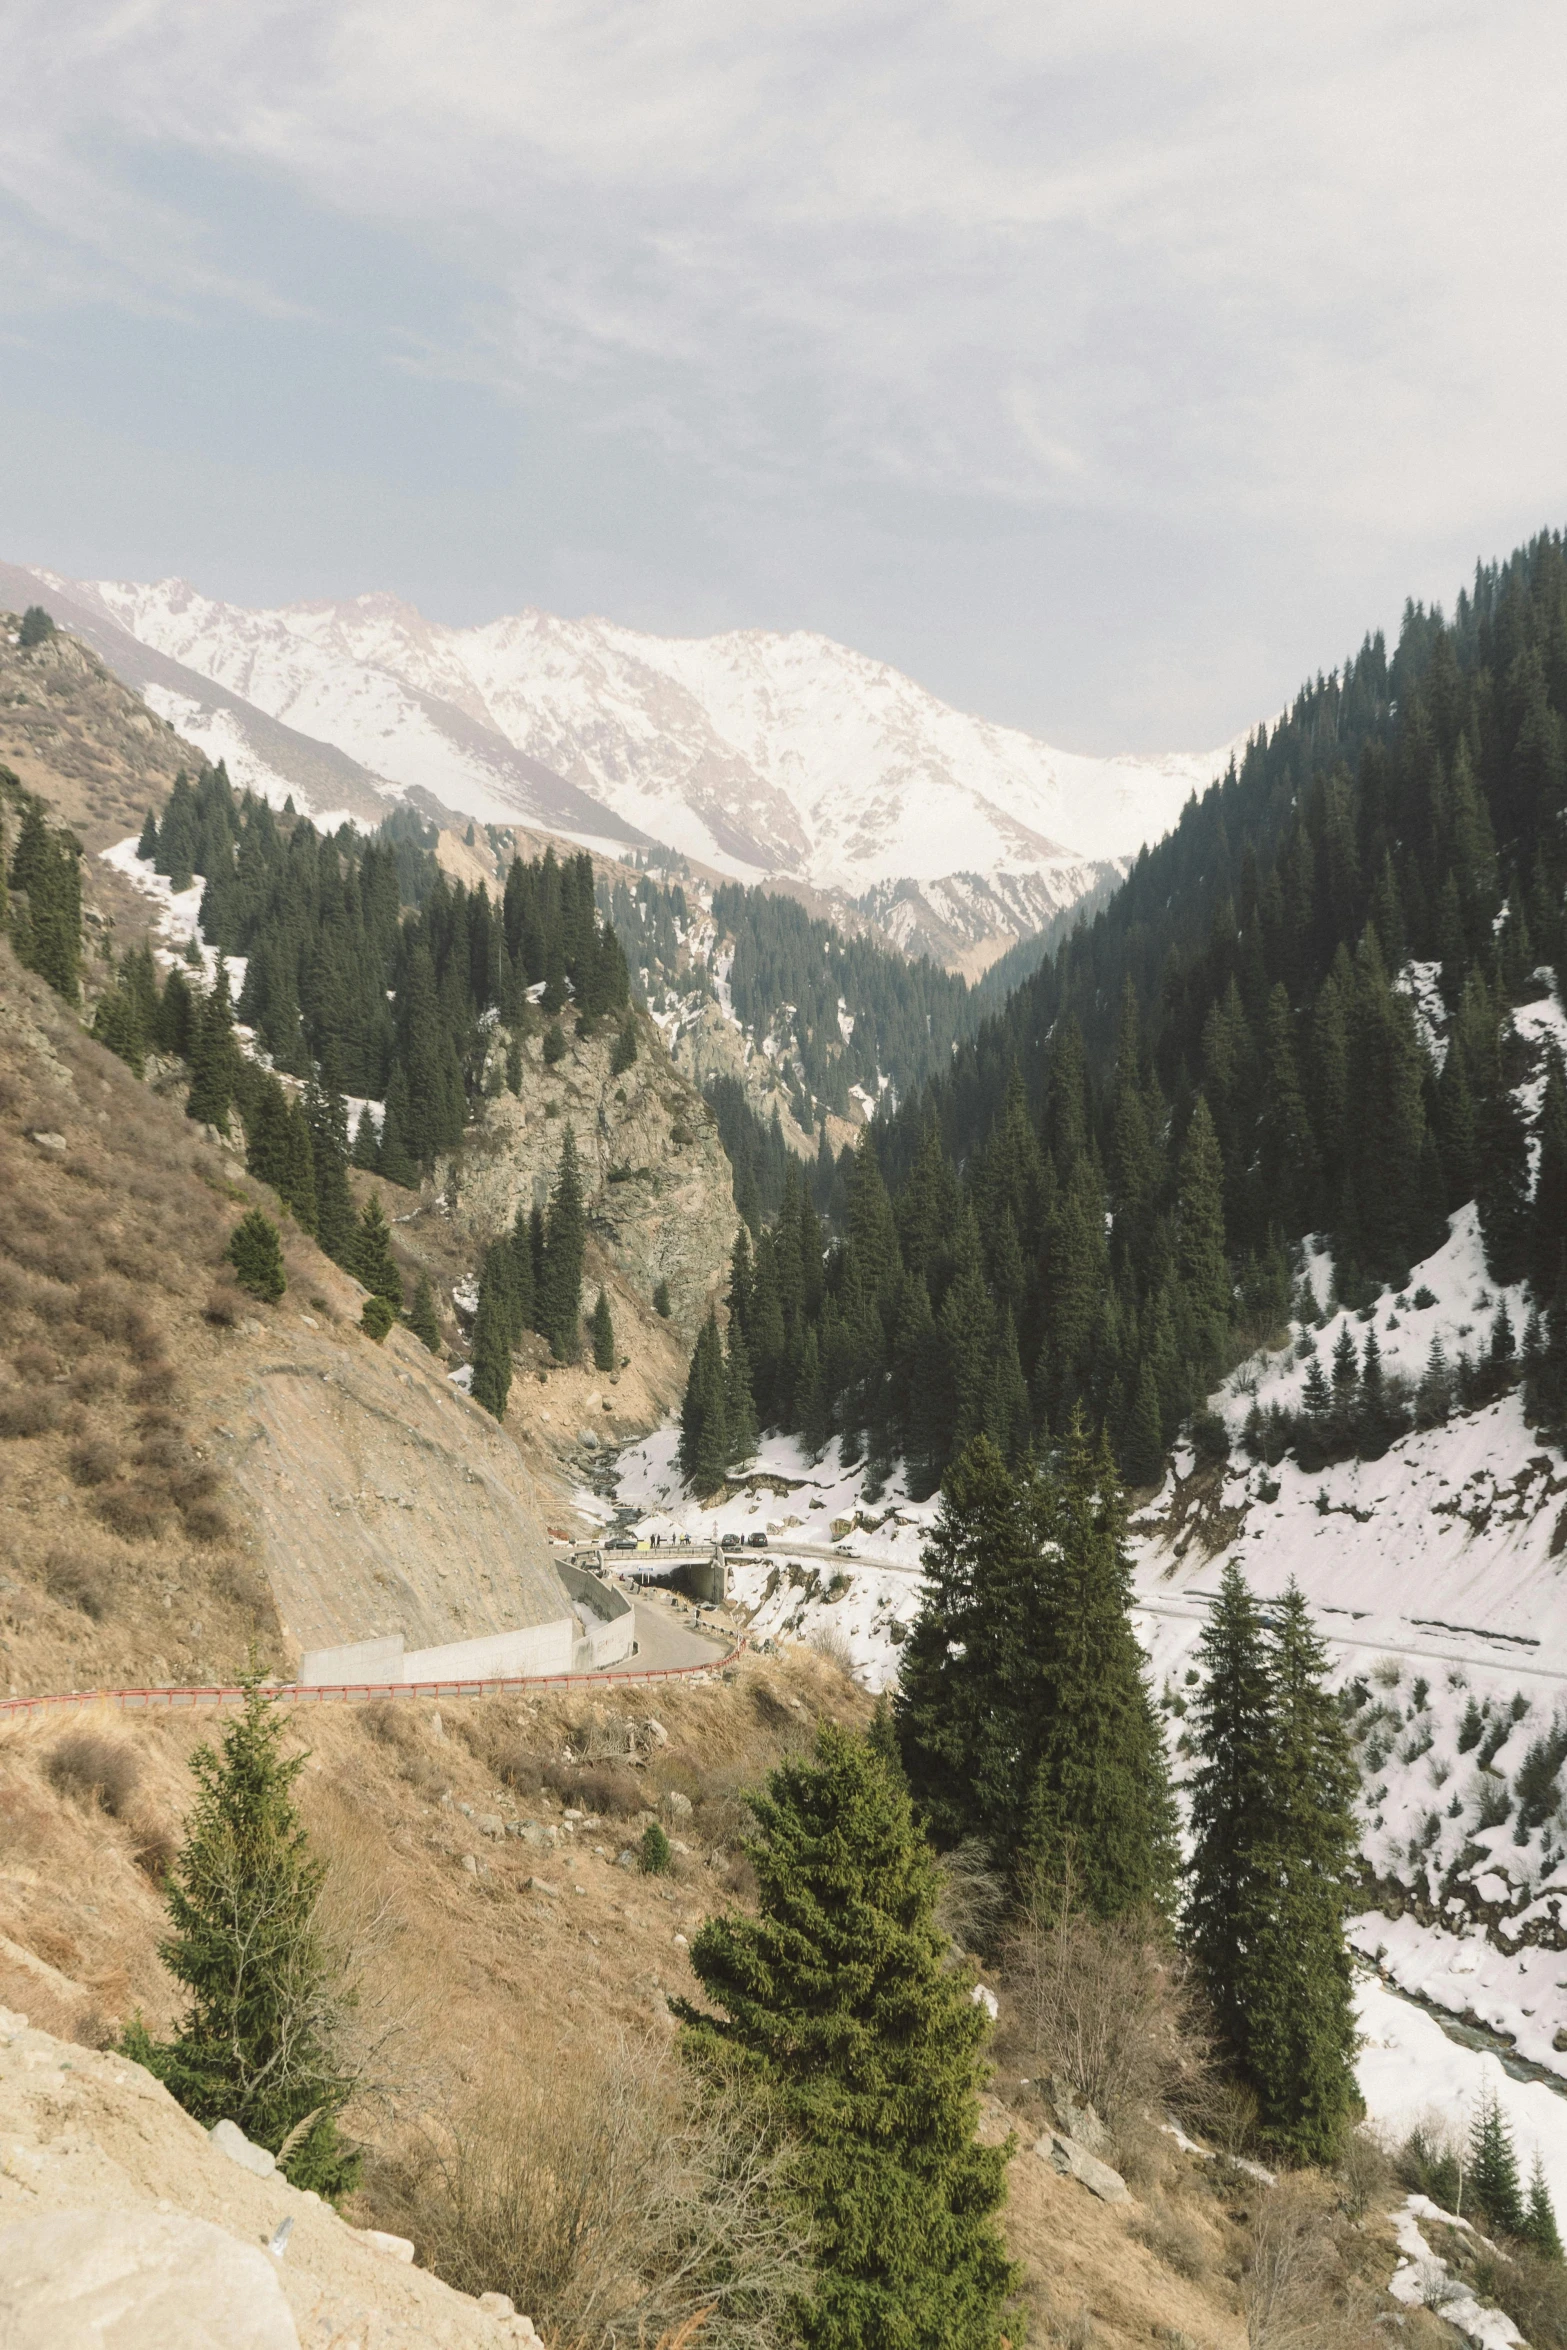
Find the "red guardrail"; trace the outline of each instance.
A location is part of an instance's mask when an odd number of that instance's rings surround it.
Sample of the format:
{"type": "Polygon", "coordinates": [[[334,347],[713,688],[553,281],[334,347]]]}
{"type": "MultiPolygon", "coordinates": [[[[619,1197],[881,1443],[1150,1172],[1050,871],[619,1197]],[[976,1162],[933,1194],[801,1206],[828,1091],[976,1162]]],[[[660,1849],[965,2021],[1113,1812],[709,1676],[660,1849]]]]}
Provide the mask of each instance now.
{"type": "MultiPolygon", "coordinates": [[[[710,1663],[489,1679],[462,1679],[415,1683],[361,1684],[284,1684],[268,1687],[264,1693],[275,1702],[298,1705],[420,1698],[469,1698],[562,1685],[603,1686],[609,1683],[661,1682],[710,1674],[730,1666],[744,1653],[744,1637],[729,1652],[710,1663]]],[[[104,1705],[124,1711],[213,1707],[243,1704],[246,1692],[239,1685],[174,1686],[59,1693],[0,1700],[0,1719],[104,1705]]]]}

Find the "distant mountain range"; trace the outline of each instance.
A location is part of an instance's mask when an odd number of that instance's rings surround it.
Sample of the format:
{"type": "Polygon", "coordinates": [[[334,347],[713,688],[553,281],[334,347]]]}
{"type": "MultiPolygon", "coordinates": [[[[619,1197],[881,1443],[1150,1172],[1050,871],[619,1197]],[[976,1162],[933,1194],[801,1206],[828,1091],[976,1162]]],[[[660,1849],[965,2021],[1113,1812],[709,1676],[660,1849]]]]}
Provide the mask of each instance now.
{"type": "Polygon", "coordinates": [[[1230,752],[1101,758],[1059,751],[1030,736],[951,709],[900,672],[816,634],[742,631],[704,639],[661,639],[597,619],[568,620],[534,609],[468,629],[439,626],[389,594],[255,611],[209,599],[184,582],[73,581],[40,569],[0,565],[0,595],[16,606],[40,599],[210,758],[225,757],[232,777],[280,799],[287,789],[314,814],[371,817],[402,796],[487,823],[545,828],[615,852],[658,844],[733,879],[805,888],[824,912],[854,913],[894,945],[975,972],[1016,939],[1037,932],[1172,827],[1187,796],[1222,771],[1230,752]]]}

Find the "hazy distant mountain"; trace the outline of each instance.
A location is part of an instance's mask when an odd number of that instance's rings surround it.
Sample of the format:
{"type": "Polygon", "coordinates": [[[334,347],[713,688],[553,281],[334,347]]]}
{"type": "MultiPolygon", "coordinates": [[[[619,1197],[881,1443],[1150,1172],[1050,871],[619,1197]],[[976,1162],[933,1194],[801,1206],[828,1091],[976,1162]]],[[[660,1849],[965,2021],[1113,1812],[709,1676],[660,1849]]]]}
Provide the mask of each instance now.
{"type": "Polygon", "coordinates": [[[35,576],[184,672],[181,685],[150,678],[143,689],[187,737],[228,754],[235,777],[266,784],[259,745],[250,775],[230,747],[246,708],[347,756],[375,787],[395,795],[418,789],[482,821],[541,824],[605,846],[653,839],[742,881],[787,880],[856,906],[899,946],[973,964],[1045,923],[1173,824],[1186,797],[1222,769],[1228,752],[1103,759],[1058,751],[1028,735],[951,709],[900,672],[815,634],[742,631],[705,639],[664,639],[595,619],[569,620],[533,610],[465,630],[439,626],[389,595],[255,612],[209,599],[181,581],[76,583],[35,576]],[[194,679],[218,690],[209,709],[194,679]]]}

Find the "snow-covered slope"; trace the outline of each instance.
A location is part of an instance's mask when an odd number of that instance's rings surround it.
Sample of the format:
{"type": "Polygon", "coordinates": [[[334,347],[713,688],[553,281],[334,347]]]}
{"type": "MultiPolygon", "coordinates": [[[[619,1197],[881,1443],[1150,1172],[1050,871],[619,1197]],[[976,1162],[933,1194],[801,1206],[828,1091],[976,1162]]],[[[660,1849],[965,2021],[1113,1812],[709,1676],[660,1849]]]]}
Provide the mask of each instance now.
{"type": "MultiPolygon", "coordinates": [[[[741,880],[788,879],[865,908],[904,947],[1000,945],[1043,924],[1174,823],[1187,796],[1221,772],[1229,752],[1104,759],[1060,751],[1022,733],[952,709],[896,670],[815,634],[742,631],[706,639],[662,639],[597,619],[569,620],[532,610],[469,629],[442,628],[389,595],[252,612],[165,582],[51,582],[146,646],[301,734],[334,745],[394,789],[424,788],[450,807],[490,822],[544,822],[585,840],[651,838],[741,880]]],[[[179,722],[200,739],[200,714],[183,710],[179,722]]]]}

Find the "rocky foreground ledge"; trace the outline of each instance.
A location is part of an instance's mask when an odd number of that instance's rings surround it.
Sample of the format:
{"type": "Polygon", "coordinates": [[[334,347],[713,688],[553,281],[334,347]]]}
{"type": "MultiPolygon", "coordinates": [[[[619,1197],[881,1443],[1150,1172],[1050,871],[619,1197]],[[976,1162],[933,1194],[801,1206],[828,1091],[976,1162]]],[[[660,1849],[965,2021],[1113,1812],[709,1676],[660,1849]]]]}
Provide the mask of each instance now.
{"type": "Polygon", "coordinates": [[[291,2187],[230,2123],[209,2136],[148,2072],[118,2056],[93,2052],[29,2028],[26,2017],[0,2008],[0,2338],[12,2350],[292,2350],[528,2350],[540,2337],[500,2294],[475,2302],[413,2265],[406,2241],[353,2229],[314,2194],[291,2187]]]}

